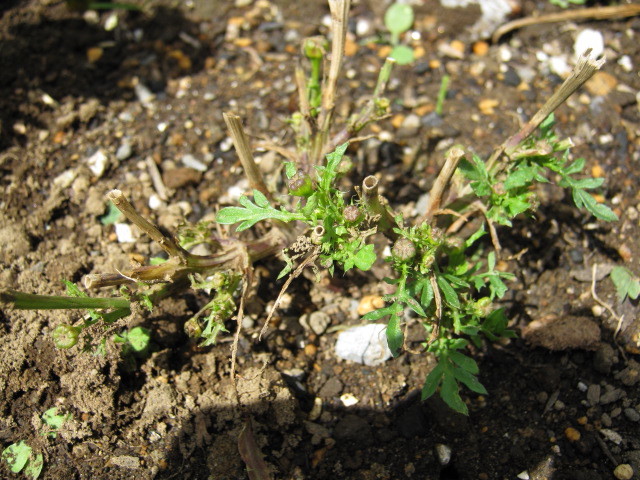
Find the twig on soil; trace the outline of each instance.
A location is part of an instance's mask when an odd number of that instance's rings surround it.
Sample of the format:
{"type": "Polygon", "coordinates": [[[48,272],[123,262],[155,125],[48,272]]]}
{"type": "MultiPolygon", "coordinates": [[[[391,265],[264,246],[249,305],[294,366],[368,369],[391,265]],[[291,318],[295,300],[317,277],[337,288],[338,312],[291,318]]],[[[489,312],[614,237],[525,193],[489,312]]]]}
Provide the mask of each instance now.
{"type": "Polygon", "coordinates": [[[593,264],[592,269],[591,295],[594,300],[611,314],[613,318],[617,320],[617,324],[616,328],[614,332],[613,339],[616,345],[620,351],[622,355],[625,360],[627,359],[626,355],[621,347],[617,341],[617,336],[621,329],[624,318],[624,315],[618,315],[613,309],[610,305],[600,299],[596,293],[597,264],[593,264]]]}
{"type": "Polygon", "coordinates": [[[169,198],[166,187],[163,181],[160,173],[156,164],[151,156],[148,156],[145,161],[155,190],[161,200],[165,201],[169,198]]]}
{"type": "Polygon", "coordinates": [[[492,35],[492,42],[497,43],[502,36],[513,30],[528,26],[567,21],[584,20],[598,20],[623,18],[640,14],[640,5],[621,5],[601,7],[575,9],[562,12],[543,15],[536,17],[527,17],[509,22],[499,27],[492,35]]]}
{"type": "Polygon", "coordinates": [[[262,175],[253,157],[248,139],[241,122],[240,117],[232,113],[223,113],[223,117],[229,131],[239,158],[249,182],[251,188],[256,189],[262,193],[271,201],[273,200],[271,193],[268,191],[262,175]]]}

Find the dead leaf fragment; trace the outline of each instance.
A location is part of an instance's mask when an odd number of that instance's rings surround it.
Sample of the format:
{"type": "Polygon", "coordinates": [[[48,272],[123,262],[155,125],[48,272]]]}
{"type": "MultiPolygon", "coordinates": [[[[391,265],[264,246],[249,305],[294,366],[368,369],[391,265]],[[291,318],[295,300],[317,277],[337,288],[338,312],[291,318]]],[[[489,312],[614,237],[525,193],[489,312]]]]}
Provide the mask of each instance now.
{"type": "Polygon", "coordinates": [[[268,467],[262,456],[262,453],[256,442],[253,432],[251,417],[246,422],[244,427],[238,438],[238,448],[240,455],[247,467],[247,474],[251,480],[270,480],[271,478],[268,467]]]}

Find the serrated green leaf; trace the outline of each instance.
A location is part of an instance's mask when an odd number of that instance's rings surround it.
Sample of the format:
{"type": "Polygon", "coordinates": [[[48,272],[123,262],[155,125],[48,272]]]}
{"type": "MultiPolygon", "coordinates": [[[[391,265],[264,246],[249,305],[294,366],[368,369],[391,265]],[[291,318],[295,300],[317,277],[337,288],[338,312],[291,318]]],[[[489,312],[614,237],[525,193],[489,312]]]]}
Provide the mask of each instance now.
{"type": "Polygon", "coordinates": [[[479,381],[476,376],[464,369],[456,367],[453,367],[452,370],[455,377],[457,381],[461,382],[471,390],[476,393],[485,395],[488,394],[486,389],[479,381]]]}
{"type": "Polygon", "coordinates": [[[9,466],[11,472],[18,473],[23,469],[28,461],[32,451],[31,447],[22,440],[18,442],[10,445],[2,451],[1,457],[9,466]]]}
{"type": "Polygon", "coordinates": [[[458,167],[464,176],[469,180],[481,182],[482,181],[486,181],[488,178],[488,174],[484,162],[480,159],[474,155],[473,158],[473,164],[465,158],[459,161],[458,167]]]}
{"type": "Polygon", "coordinates": [[[349,141],[337,147],[333,152],[326,155],[327,163],[325,167],[316,167],[319,173],[319,180],[318,184],[320,189],[328,193],[337,174],[337,168],[343,157],[349,145],[349,141]]]}
{"type": "Polygon", "coordinates": [[[491,288],[492,297],[502,298],[508,289],[504,283],[498,275],[493,275],[488,277],[491,288]]]}
{"type": "Polygon", "coordinates": [[[592,189],[600,187],[604,182],[605,178],[583,178],[585,179],[573,180],[572,184],[573,188],[592,189]]]}
{"type": "Polygon", "coordinates": [[[426,280],[422,289],[421,298],[420,296],[420,301],[422,305],[425,309],[429,308],[433,300],[434,296],[433,288],[430,281],[426,280]]]}
{"type": "Polygon", "coordinates": [[[412,8],[410,5],[398,3],[394,3],[385,11],[384,21],[386,28],[392,33],[398,35],[408,30],[412,26],[414,19],[414,13],[412,8]]]}
{"type": "Polygon", "coordinates": [[[437,283],[439,287],[442,292],[446,302],[451,306],[455,308],[460,308],[459,300],[457,294],[451,285],[441,276],[437,276],[437,283]]]}
{"type": "Polygon", "coordinates": [[[492,251],[488,254],[487,259],[488,271],[492,272],[495,268],[496,262],[496,258],[495,253],[496,252],[492,251]]]}
{"type": "Polygon", "coordinates": [[[376,256],[373,243],[366,245],[357,252],[354,258],[355,266],[359,269],[365,271],[369,270],[375,262],[377,257],[376,256]]]}
{"type": "Polygon", "coordinates": [[[522,165],[516,170],[509,174],[507,178],[504,183],[504,188],[508,190],[525,186],[531,182],[535,175],[535,171],[534,167],[522,165]]]}
{"type": "Polygon", "coordinates": [[[456,411],[465,415],[468,415],[468,409],[459,394],[459,387],[454,374],[450,371],[445,371],[442,380],[442,386],[440,392],[440,396],[449,407],[456,411]]]}
{"type": "Polygon", "coordinates": [[[418,315],[422,317],[426,317],[427,315],[421,305],[414,299],[405,293],[398,298],[403,301],[408,307],[418,315]]]}
{"type": "Polygon", "coordinates": [[[627,296],[635,300],[640,296],[640,281],[633,276],[632,272],[624,267],[616,266],[611,271],[610,276],[614,284],[620,302],[623,302],[627,296]]]}
{"type": "Polygon", "coordinates": [[[476,241],[487,233],[485,229],[485,227],[484,223],[483,223],[480,228],[469,237],[464,243],[465,249],[468,248],[473,245],[476,241]]]}
{"type": "Polygon", "coordinates": [[[605,205],[597,203],[597,202],[593,196],[584,190],[580,189],[574,189],[572,194],[575,205],[579,208],[583,208],[583,207],[597,218],[607,221],[617,221],[618,217],[610,208],[605,205]]]}
{"type": "Polygon", "coordinates": [[[402,311],[402,306],[398,303],[391,304],[392,305],[375,310],[366,314],[362,318],[362,320],[370,321],[374,321],[379,319],[387,315],[394,315],[402,311]]]}
{"type": "Polygon", "coordinates": [[[399,315],[393,315],[390,319],[387,326],[386,333],[387,340],[388,346],[394,358],[400,354],[404,341],[403,333],[401,327],[401,319],[399,315]]]}
{"type": "Polygon", "coordinates": [[[572,174],[581,172],[584,168],[585,164],[585,159],[583,158],[578,158],[570,165],[563,170],[564,175],[572,175],[572,174]]]}
{"type": "Polygon", "coordinates": [[[267,198],[263,193],[258,190],[254,189],[253,192],[254,202],[255,200],[256,205],[262,208],[266,208],[270,206],[270,204],[267,198]]]}
{"type": "Polygon", "coordinates": [[[454,351],[449,354],[449,358],[456,364],[465,370],[474,375],[478,373],[479,369],[477,364],[475,360],[457,351],[454,351]]]}
{"type": "Polygon", "coordinates": [[[241,196],[238,201],[245,208],[239,207],[226,207],[220,210],[216,217],[216,221],[221,224],[228,224],[241,223],[235,231],[242,231],[249,228],[259,221],[269,219],[275,219],[287,222],[303,218],[300,215],[283,210],[278,210],[270,206],[265,196],[258,191],[254,191],[254,195],[257,193],[256,199],[262,206],[255,204],[245,196],[241,196]]]}
{"type": "Polygon", "coordinates": [[[427,375],[421,394],[421,398],[423,401],[432,396],[435,392],[437,388],[441,381],[444,374],[444,366],[441,360],[432,371],[427,375]]]}

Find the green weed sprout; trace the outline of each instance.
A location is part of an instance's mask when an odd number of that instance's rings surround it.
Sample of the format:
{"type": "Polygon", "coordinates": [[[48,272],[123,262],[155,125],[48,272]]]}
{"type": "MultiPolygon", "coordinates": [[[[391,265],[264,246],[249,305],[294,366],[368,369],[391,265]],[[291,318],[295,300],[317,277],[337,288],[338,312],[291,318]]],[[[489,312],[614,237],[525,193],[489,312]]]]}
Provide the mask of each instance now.
{"type": "MultiPolygon", "coordinates": [[[[7,463],[12,473],[22,473],[31,479],[36,480],[41,474],[44,464],[44,458],[42,453],[35,453],[32,448],[23,440],[11,444],[1,452],[0,458],[7,463]]],[[[55,438],[58,430],[62,427],[64,423],[72,418],[72,414],[58,414],[58,407],[52,407],[43,413],[41,417],[44,427],[40,433],[43,436],[50,438],[55,438]]]]}
{"type": "Polygon", "coordinates": [[[414,21],[414,14],[413,9],[410,5],[401,3],[393,3],[386,11],[384,17],[384,23],[391,35],[391,44],[393,48],[390,56],[395,59],[399,65],[404,65],[412,63],[415,57],[413,49],[410,47],[401,43],[401,35],[410,29],[414,21]]]}

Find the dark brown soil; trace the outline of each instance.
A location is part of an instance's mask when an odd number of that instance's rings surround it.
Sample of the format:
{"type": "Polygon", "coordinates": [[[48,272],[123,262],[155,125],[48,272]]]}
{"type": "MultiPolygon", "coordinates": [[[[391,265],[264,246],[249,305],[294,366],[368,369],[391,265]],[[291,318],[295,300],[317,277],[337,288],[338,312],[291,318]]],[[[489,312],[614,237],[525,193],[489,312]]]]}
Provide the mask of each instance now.
{"type": "MultiPolygon", "coordinates": [[[[471,414],[466,418],[449,410],[436,398],[421,404],[419,390],[434,360],[408,353],[375,368],[338,360],[332,350],[340,326],[361,324],[356,308],[363,297],[384,291],[379,272],[300,281],[289,292],[276,327],[260,343],[256,336],[282,282],[274,281],[282,263],[275,259],[263,262],[259,294],[249,310],[251,319],[240,340],[237,405],[230,380],[230,342],[227,336],[215,348],[199,349],[184,335],[182,325],[206,300],[190,293],[163,303],[150,314],[131,316],[125,326],[143,325],[153,331],[154,352],[132,372],[124,368],[117,348],[109,343],[105,356],[55,350],[49,333],[59,323],[79,320],[81,312],[0,312],[0,437],[2,448],[23,439],[45,457],[42,479],[249,479],[238,449],[238,436],[250,417],[258,444],[276,479],[515,479],[610,479],[617,464],[627,463],[640,473],[639,323],[637,302],[618,300],[609,277],[598,278],[594,290],[622,319],[621,323],[597,303],[591,293],[591,266],[622,265],[640,274],[640,198],[639,19],[548,25],[516,31],[478,56],[461,25],[472,24],[476,10],[450,11],[429,0],[417,9],[420,55],[414,65],[397,68],[389,88],[393,116],[371,131],[388,143],[370,139],[351,152],[360,162],[352,181],[377,170],[392,205],[410,214],[420,196],[429,189],[447,147],[457,142],[484,157],[545,101],[563,79],[545,69],[543,56],[572,55],[575,35],[586,27],[602,31],[608,59],[598,84],[583,89],[557,112],[558,132],[574,139],[573,155],[586,157],[588,172],[606,179],[603,197],[621,219],[609,225],[578,213],[560,190],[540,190],[541,206],[534,218],[519,219],[513,230],[500,232],[508,267],[518,275],[505,302],[514,326],[526,337],[475,351],[488,397],[464,394],[471,414]],[[74,416],[54,438],[42,437],[40,415],[54,405],[74,416]],[[297,318],[318,310],[328,313],[332,324],[321,336],[304,329],[297,318]],[[452,76],[441,125],[429,124],[443,73],[452,76]],[[463,58],[452,58],[442,46],[462,39],[463,58]],[[349,393],[359,401],[348,408],[340,398],[349,393]],[[437,454],[445,448],[453,452],[447,464],[437,454]],[[495,111],[487,111],[485,100],[496,100],[495,111]]],[[[292,77],[302,37],[327,32],[321,21],[328,11],[323,2],[252,2],[244,8],[223,1],[155,2],[148,12],[117,12],[118,26],[108,31],[109,11],[85,18],[58,0],[5,1],[0,8],[0,287],[45,294],[63,293],[61,278],[79,282],[84,274],[110,272],[159,252],[147,238],[119,244],[113,226],[98,221],[106,208],[105,192],[119,187],[145,216],[172,231],[182,222],[211,217],[243,175],[224,128],[222,112],[232,110],[242,116],[253,137],[286,145],[293,141],[286,120],[295,108],[296,94],[292,77]],[[158,196],[148,172],[149,161],[157,165],[169,190],[168,199],[150,207],[149,199],[158,196]],[[187,154],[209,166],[202,174],[181,164],[187,154]],[[88,161],[98,151],[107,159],[104,171],[92,171],[88,161]],[[230,33],[238,18],[244,22],[236,36],[230,33]]],[[[372,89],[382,62],[381,45],[362,42],[346,57],[337,108],[340,124],[372,89]]],[[[382,2],[370,1],[352,7],[353,31],[358,21],[370,22],[372,33],[382,30],[382,2]]],[[[277,185],[279,157],[260,151],[260,164],[277,185]]],[[[546,2],[523,1],[523,15],[557,10],[546,2]]],[[[2,461],[0,477],[13,476],[2,461]]]]}

